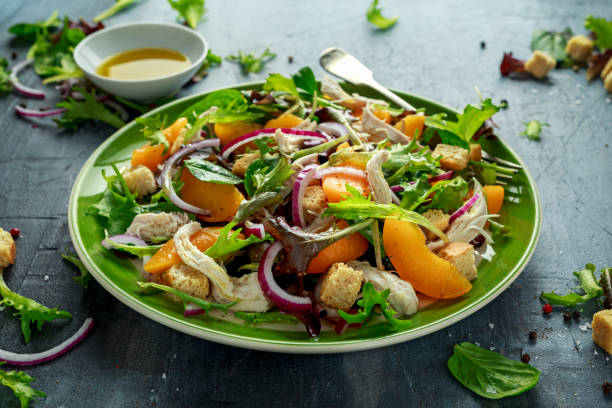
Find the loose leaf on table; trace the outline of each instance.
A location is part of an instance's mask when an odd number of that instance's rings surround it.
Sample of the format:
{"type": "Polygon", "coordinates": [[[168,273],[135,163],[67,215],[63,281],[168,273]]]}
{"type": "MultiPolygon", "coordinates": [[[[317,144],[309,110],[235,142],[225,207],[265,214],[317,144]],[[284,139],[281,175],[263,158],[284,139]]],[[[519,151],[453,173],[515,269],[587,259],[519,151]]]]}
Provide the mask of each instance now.
{"type": "Polygon", "coordinates": [[[379,0],[373,0],[366,12],[366,16],[368,21],[380,29],[385,30],[391,27],[397,23],[398,17],[390,18],[383,17],[381,13],[382,8],[378,7],[379,0]]]}
{"type": "Polygon", "coordinates": [[[467,342],[454,345],[454,353],[448,360],[447,365],[452,375],[467,388],[479,395],[486,398],[495,399],[518,395],[531,389],[539,382],[540,372],[531,365],[509,359],[498,353],[479,347],[467,342]]]}
{"type": "Polygon", "coordinates": [[[8,61],[4,58],[0,58],[0,95],[12,92],[13,87],[12,83],[10,79],[10,70],[7,70],[8,65],[8,61]]]}
{"type": "Polygon", "coordinates": [[[586,18],[585,23],[585,27],[594,33],[597,37],[595,44],[599,47],[601,51],[605,51],[607,49],[612,49],[612,20],[607,20],[604,18],[596,18],[591,15],[586,18]]]}
{"type": "Polygon", "coordinates": [[[107,19],[113,16],[121,11],[125,8],[134,3],[137,0],[115,0],[115,3],[113,5],[94,17],[93,20],[95,22],[99,22],[107,19]]]}
{"type": "MultiPolygon", "coordinates": [[[[0,368],[0,384],[10,388],[13,392],[15,396],[19,400],[21,408],[27,408],[34,398],[42,398],[46,397],[46,393],[32,388],[29,384],[36,379],[21,371],[7,371],[0,368]]],[[[4,364],[6,362],[0,362],[0,366],[4,364]]]]}
{"type": "Polygon", "coordinates": [[[387,299],[390,293],[390,289],[386,289],[380,292],[376,290],[371,282],[367,282],[363,285],[362,292],[362,298],[356,302],[360,309],[354,314],[350,314],[340,310],[338,312],[342,319],[351,324],[359,323],[363,323],[370,319],[373,313],[375,306],[379,306],[380,310],[387,321],[396,331],[410,327],[413,323],[409,320],[401,320],[394,317],[397,312],[392,309],[388,303],[387,299]]]}
{"type": "Polygon", "coordinates": [[[33,300],[18,294],[10,290],[4,281],[2,269],[0,269],[0,301],[0,306],[6,306],[14,308],[17,312],[14,314],[21,319],[21,327],[24,337],[25,344],[29,343],[31,335],[31,324],[35,323],[38,330],[42,330],[42,326],[46,322],[52,321],[59,318],[64,319],[69,319],[73,316],[68,312],[59,310],[56,308],[50,309],[33,300]]]}
{"type": "Polygon", "coordinates": [[[539,141],[540,137],[543,127],[549,127],[551,124],[539,122],[538,120],[533,120],[522,124],[526,125],[526,129],[518,135],[525,136],[530,140],[539,141]]]}
{"type": "Polygon", "coordinates": [[[227,312],[229,308],[237,303],[239,301],[234,301],[230,303],[216,303],[207,301],[187,294],[175,288],[155,283],[146,282],[137,282],[138,286],[146,292],[147,290],[154,289],[172,294],[179,297],[183,302],[185,307],[188,303],[192,303],[202,308],[206,312],[215,309],[221,310],[227,312]]]}
{"type": "Polygon", "coordinates": [[[542,293],[541,298],[545,301],[551,304],[572,307],[584,302],[601,297],[603,294],[603,290],[601,286],[599,286],[594,274],[596,267],[592,264],[586,264],[585,269],[579,271],[573,272],[574,276],[578,279],[580,283],[576,289],[580,289],[584,291],[584,294],[579,294],[575,292],[571,292],[565,295],[559,295],[553,292],[549,293],[542,293]]]}
{"type": "Polygon", "coordinates": [[[80,272],[80,276],[73,277],[73,280],[85,289],[87,289],[89,282],[91,279],[91,274],[85,266],[83,262],[77,256],[67,253],[63,253],[62,258],[73,264],[80,272]]]}
{"type": "Polygon", "coordinates": [[[179,14],[192,29],[195,29],[202,18],[205,12],[205,0],[168,0],[172,8],[176,10],[179,14]]]}
{"type": "Polygon", "coordinates": [[[231,230],[236,224],[235,222],[231,222],[222,228],[214,244],[204,252],[204,253],[212,258],[217,259],[237,251],[247,246],[267,240],[274,240],[270,235],[266,234],[263,239],[258,238],[254,234],[245,239],[241,239],[239,236],[242,230],[240,227],[234,231],[231,230]]]}
{"type": "Polygon", "coordinates": [[[119,116],[107,109],[105,105],[97,100],[95,90],[87,91],[81,88],[74,88],[85,96],[83,101],[78,101],[70,97],[68,99],[57,104],[58,107],[66,109],[61,118],[54,120],[60,128],[66,128],[76,130],[84,123],[88,120],[97,120],[108,124],[116,128],[120,128],[126,124],[119,116]]]}
{"type": "Polygon", "coordinates": [[[208,75],[208,72],[211,67],[220,65],[222,62],[222,57],[219,56],[212,53],[213,52],[209,49],[207,53],[206,57],[202,64],[198,70],[192,78],[192,81],[197,82],[201,81],[205,77],[208,75]]]}
{"type": "Polygon", "coordinates": [[[234,313],[235,317],[239,318],[245,321],[246,324],[250,324],[255,325],[266,323],[293,324],[297,324],[299,322],[298,318],[292,315],[286,314],[279,312],[245,312],[239,311],[234,313]]]}
{"type": "Polygon", "coordinates": [[[231,185],[241,184],[243,180],[225,168],[219,165],[204,159],[189,159],[184,162],[185,166],[190,173],[199,180],[201,181],[218,184],[233,184],[231,185]]]}
{"type": "Polygon", "coordinates": [[[58,11],[56,10],[44,21],[40,21],[32,23],[19,23],[12,26],[8,29],[9,33],[20,37],[29,42],[34,42],[36,39],[38,34],[42,32],[46,32],[50,29],[58,28],[62,25],[62,21],[58,17],[58,11]]]}
{"type": "Polygon", "coordinates": [[[169,143],[164,134],[164,129],[166,128],[167,118],[166,114],[162,119],[161,114],[149,117],[140,117],[135,119],[135,121],[143,126],[140,130],[143,135],[149,142],[151,146],[159,145],[163,145],[164,149],[161,155],[165,155],[170,147],[169,143]]]}
{"type": "Polygon", "coordinates": [[[226,61],[234,62],[238,63],[241,67],[243,72],[247,74],[250,73],[255,73],[259,72],[263,69],[264,63],[276,57],[276,54],[272,53],[268,48],[257,58],[253,52],[244,52],[241,50],[239,50],[237,55],[230,55],[226,57],[226,61]]]}
{"type": "Polygon", "coordinates": [[[568,40],[572,37],[573,33],[569,27],[560,32],[541,30],[537,30],[532,33],[531,42],[531,51],[539,50],[553,57],[559,63],[564,62],[567,58],[565,50],[568,40]]]}

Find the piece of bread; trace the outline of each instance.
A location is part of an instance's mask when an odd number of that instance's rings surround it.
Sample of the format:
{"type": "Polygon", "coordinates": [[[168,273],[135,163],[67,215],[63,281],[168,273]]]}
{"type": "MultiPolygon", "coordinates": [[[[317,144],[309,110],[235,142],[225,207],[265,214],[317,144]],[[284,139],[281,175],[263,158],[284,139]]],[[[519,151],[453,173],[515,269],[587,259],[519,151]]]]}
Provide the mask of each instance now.
{"type": "MultiPolygon", "coordinates": [[[[437,228],[443,232],[447,230],[449,226],[450,215],[449,215],[438,209],[431,209],[422,214],[426,218],[436,226],[437,228]]],[[[431,231],[425,228],[424,231],[426,236],[428,240],[433,240],[437,238],[437,235],[431,231]]]]}
{"type": "Polygon", "coordinates": [[[304,195],[303,204],[304,216],[306,223],[310,224],[312,222],[316,219],[320,217],[321,213],[327,208],[326,196],[321,186],[315,185],[311,185],[306,188],[304,195]]]}
{"type": "MultiPolygon", "coordinates": [[[[607,92],[612,93],[612,72],[611,72],[605,77],[604,82],[604,86],[607,91],[607,92]]],[[[612,59],[611,60],[612,62],[612,59]]]]}
{"type": "Polygon", "coordinates": [[[438,256],[452,263],[463,276],[470,281],[474,280],[477,276],[478,272],[475,264],[474,249],[472,245],[464,242],[451,242],[439,251],[438,256]]]}
{"type": "MultiPolygon", "coordinates": [[[[158,282],[163,285],[170,286],[192,296],[206,300],[205,299],[209,296],[210,287],[208,278],[201,272],[183,263],[181,263],[171,267],[158,278],[158,282]]],[[[183,302],[176,295],[170,294],[165,294],[170,298],[178,302],[183,302]]]]}
{"type": "Polygon", "coordinates": [[[232,172],[236,175],[240,177],[244,177],[247,169],[253,162],[261,157],[260,151],[256,151],[256,152],[244,154],[238,159],[234,163],[232,168],[232,172]]]}
{"type": "Polygon", "coordinates": [[[16,247],[13,238],[10,233],[0,228],[0,269],[7,267],[15,262],[16,251],[16,247]]]}
{"type": "Polygon", "coordinates": [[[140,165],[135,168],[129,170],[123,173],[122,175],[131,193],[136,193],[139,198],[153,193],[157,190],[154,174],[148,167],[140,165]]]}
{"type": "Polygon", "coordinates": [[[363,272],[352,268],[343,263],[335,263],[330,268],[323,278],[321,285],[320,299],[328,307],[335,309],[347,311],[353,306],[359,295],[364,278],[363,272]]]}
{"type": "Polygon", "coordinates": [[[565,52],[575,61],[579,62],[583,62],[587,61],[593,50],[594,44],[590,39],[583,35],[577,35],[570,38],[566,45],[565,52]]]}
{"type": "Polygon", "coordinates": [[[470,144],[470,146],[469,159],[473,161],[481,161],[482,159],[482,148],[480,144],[470,144]]]}
{"type": "Polygon", "coordinates": [[[595,344],[604,349],[607,353],[612,354],[612,310],[606,309],[598,312],[593,315],[593,319],[591,324],[592,328],[592,338],[595,344]]]}
{"type": "Polygon", "coordinates": [[[552,57],[536,49],[531,56],[524,64],[526,71],[535,77],[540,79],[545,77],[551,70],[555,68],[556,64],[556,60],[552,57]]]}
{"type": "Polygon", "coordinates": [[[458,146],[447,145],[440,143],[435,148],[432,154],[433,157],[440,157],[440,165],[446,170],[460,171],[466,168],[469,161],[469,154],[468,150],[458,146]]]}

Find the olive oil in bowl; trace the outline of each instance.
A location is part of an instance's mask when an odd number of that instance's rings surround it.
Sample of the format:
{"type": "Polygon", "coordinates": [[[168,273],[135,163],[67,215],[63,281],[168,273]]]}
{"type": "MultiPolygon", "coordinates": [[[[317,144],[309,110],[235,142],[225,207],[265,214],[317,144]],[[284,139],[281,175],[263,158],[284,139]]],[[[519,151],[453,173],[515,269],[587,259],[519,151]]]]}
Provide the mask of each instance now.
{"type": "Polygon", "coordinates": [[[160,48],[140,48],[121,52],[108,58],[98,67],[96,71],[99,75],[110,78],[120,80],[142,80],[158,78],[177,73],[187,69],[191,66],[191,62],[189,58],[183,54],[175,50],[160,48]]]}

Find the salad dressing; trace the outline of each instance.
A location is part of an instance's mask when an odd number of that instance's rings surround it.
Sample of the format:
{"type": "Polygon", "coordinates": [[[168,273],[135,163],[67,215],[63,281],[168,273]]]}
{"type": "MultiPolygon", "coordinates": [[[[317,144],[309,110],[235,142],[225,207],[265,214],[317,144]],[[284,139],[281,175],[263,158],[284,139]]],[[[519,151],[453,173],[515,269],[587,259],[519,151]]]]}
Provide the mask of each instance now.
{"type": "Polygon", "coordinates": [[[180,72],[190,67],[191,63],[190,59],[183,54],[175,50],[159,48],[139,48],[121,52],[108,58],[98,67],[96,71],[99,75],[115,79],[124,80],[138,80],[158,78],[180,72]]]}

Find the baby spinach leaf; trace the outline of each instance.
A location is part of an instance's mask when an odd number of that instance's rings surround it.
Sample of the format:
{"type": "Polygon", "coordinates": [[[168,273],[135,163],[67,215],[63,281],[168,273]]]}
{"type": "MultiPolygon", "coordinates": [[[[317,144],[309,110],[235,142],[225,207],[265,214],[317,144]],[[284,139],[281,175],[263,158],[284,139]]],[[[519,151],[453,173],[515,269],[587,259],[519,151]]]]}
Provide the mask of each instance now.
{"type": "Polygon", "coordinates": [[[454,345],[454,353],[448,360],[447,365],[452,375],[467,388],[479,395],[486,398],[495,399],[518,395],[535,387],[540,377],[540,372],[531,365],[509,359],[498,353],[479,347],[467,342],[454,345]]]}
{"type": "Polygon", "coordinates": [[[288,93],[294,96],[298,96],[298,91],[295,83],[293,79],[285,77],[282,75],[277,73],[269,74],[264,85],[264,90],[267,92],[275,91],[288,93]]]}
{"type": "Polygon", "coordinates": [[[189,159],[184,162],[185,166],[194,177],[201,181],[218,184],[239,184],[243,182],[241,178],[235,175],[223,167],[207,160],[199,159],[189,159]]]}
{"type": "MultiPolygon", "coordinates": [[[[27,408],[34,398],[42,398],[46,397],[46,393],[32,388],[29,384],[35,380],[35,378],[28,375],[22,371],[12,371],[0,370],[0,384],[10,388],[13,392],[15,396],[20,402],[21,408],[27,408]]],[[[6,363],[4,362],[0,362],[0,366],[6,363]]]]}
{"type": "Polygon", "coordinates": [[[531,42],[531,51],[539,50],[553,57],[559,63],[564,62],[567,58],[565,50],[568,40],[572,37],[573,33],[569,27],[560,32],[541,30],[537,30],[532,33],[531,42]]]}
{"type": "Polygon", "coordinates": [[[379,0],[373,0],[366,12],[366,16],[368,21],[380,29],[385,30],[391,27],[397,23],[398,17],[390,18],[383,17],[381,13],[381,9],[378,5],[379,0]]]}

